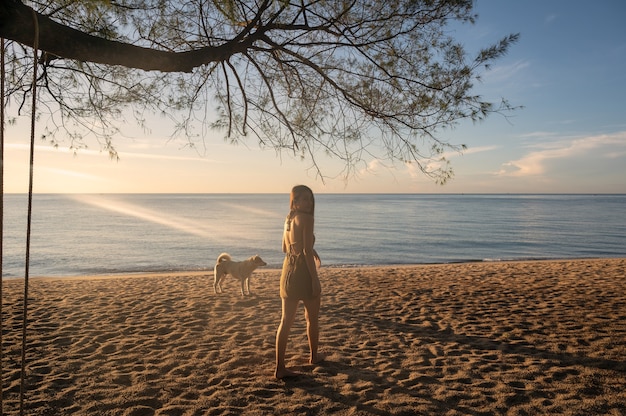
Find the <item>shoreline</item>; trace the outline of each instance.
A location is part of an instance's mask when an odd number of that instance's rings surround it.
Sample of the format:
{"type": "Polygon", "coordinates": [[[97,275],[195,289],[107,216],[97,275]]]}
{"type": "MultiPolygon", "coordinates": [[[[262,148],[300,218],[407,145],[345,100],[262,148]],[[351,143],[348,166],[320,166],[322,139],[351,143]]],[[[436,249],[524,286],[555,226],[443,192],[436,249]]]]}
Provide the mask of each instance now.
{"type": "MultiPolygon", "coordinates": [[[[478,260],[458,261],[442,263],[414,263],[350,265],[332,265],[326,266],[322,264],[322,270],[341,270],[399,268],[430,267],[457,265],[486,264],[526,263],[547,262],[591,261],[614,260],[626,260],[626,257],[616,256],[618,257],[588,257],[566,258],[534,259],[487,260],[478,260]]],[[[59,280],[104,279],[158,277],[177,275],[186,275],[195,277],[200,276],[213,275],[213,268],[202,270],[193,269],[189,270],[175,270],[122,272],[95,274],[44,276],[38,275],[29,277],[29,280],[59,280]]],[[[280,274],[280,267],[273,266],[256,269],[254,273],[269,273],[274,272],[280,274]]],[[[4,277],[2,282],[16,281],[23,281],[24,277],[4,277]]]]}
{"type": "MultiPolygon", "coordinates": [[[[221,296],[212,293],[212,271],[59,278],[29,278],[25,414],[106,415],[168,415],[279,414],[398,415],[601,414],[620,415],[626,413],[626,258],[606,258],[375,266],[319,269],[323,287],[320,348],[327,358],[321,365],[309,365],[305,323],[300,307],[287,349],[287,364],[303,376],[283,382],[273,378],[274,338],[280,317],[279,270],[260,268],[252,274],[252,297],[241,298],[237,281],[227,276],[221,296]]],[[[23,278],[3,282],[3,393],[5,414],[18,414],[23,278]]]]}

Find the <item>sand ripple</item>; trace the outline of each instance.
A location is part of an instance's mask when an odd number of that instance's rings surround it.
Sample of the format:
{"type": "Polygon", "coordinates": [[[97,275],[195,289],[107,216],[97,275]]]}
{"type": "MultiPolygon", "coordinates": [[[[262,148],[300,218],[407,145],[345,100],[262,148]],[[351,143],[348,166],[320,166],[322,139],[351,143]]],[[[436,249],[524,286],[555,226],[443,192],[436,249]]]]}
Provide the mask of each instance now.
{"type": "MultiPolygon", "coordinates": [[[[241,299],[236,282],[228,279],[223,295],[213,295],[208,276],[193,273],[101,279],[33,279],[30,286],[25,413],[29,415],[215,415],[244,414],[445,415],[626,414],[626,259],[493,263],[341,269],[321,269],[324,291],[321,322],[321,348],[329,357],[323,365],[310,367],[303,317],[297,318],[288,349],[288,364],[305,375],[286,382],[273,380],[275,330],[280,319],[279,270],[258,270],[253,277],[254,298],[241,299]]],[[[4,287],[3,326],[3,393],[5,414],[18,414],[21,332],[21,281],[8,281],[4,287]]]]}

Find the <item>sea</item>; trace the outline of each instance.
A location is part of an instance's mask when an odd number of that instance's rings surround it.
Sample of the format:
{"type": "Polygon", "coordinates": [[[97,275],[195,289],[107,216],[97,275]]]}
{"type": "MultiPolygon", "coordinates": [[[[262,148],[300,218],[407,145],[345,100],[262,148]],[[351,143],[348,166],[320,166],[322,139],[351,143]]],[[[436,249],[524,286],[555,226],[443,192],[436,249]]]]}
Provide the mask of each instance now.
{"type": "MultiPolygon", "coordinates": [[[[626,257],[626,195],[434,194],[316,194],[315,222],[316,248],[322,259],[322,266],[353,267],[376,265],[425,264],[519,260],[599,258],[626,257]]],[[[68,277],[80,275],[94,276],[128,273],[183,271],[212,271],[216,258],[225,251],[238,261],[258,254],[268,263],[268,268],[280,268],[283,258],[281,247],[283,223],[288,210],[289,194],[37,194],[33,195],[28,276],[68,277]]],[[[2,275],[4,279],[23,278],[26,274],[27,215],[28,199],[26,194],[5,194],[3,206],[3,244],[2,275]]]]}

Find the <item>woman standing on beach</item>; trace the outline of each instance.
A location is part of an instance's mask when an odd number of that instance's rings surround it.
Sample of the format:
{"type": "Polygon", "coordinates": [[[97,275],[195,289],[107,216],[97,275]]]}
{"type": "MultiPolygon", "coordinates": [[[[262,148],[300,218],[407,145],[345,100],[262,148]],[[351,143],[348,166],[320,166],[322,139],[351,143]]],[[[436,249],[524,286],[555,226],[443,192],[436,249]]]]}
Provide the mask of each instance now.
{"type": "Polygon", "coordinates": [[[280,282],[280,294],[282,301],[282,316],[276,337],[276,364],[275,377],[279,379],[298,375],[285,367],[285,352],[291,328],[294,321],[299,303],[302,301],[304,305],[310,351],[309,363],[314,364],[322,361],[323,357],[317,352],[319,335],[319,314],[321,298],[321,286],[317,272],[319,258],[314,249],[314,213],[315,203],[312,190],[305,185],[298,185],[293,188],[290,195],[290,211],[285,222],[282,243],[282,250],[286,254],[283,265],[280,282]]]}

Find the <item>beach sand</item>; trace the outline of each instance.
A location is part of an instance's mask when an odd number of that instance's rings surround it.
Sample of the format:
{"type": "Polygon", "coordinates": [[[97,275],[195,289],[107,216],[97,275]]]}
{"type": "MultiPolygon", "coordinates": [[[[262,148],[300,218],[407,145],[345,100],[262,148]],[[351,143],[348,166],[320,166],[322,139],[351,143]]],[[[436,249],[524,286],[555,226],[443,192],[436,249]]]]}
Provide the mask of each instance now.
{"type": "MultiPolygon", "coordinates": [[[[28,415],[227,415],[231,414],[356,415],[538,415],[626,415],[626,259],[508,262],[320,269],[323,288],[320,349],[328,356],[322,365],[310,366],[303,314],[299,312],[287,351],[288,365],[303,375],[285,382],[273,379],[275,333],[280,317],[279,270],[257,269],[252,278],[253,297],[242,299],[237,281],[227,276],[221,296],[212,293],[212,272],[58,279],[31,279],[29,287],[24,413],[28,415]]],[[[4,415],[19,413],[23,280],[4,281],[2,378],[4,415]]]]}

